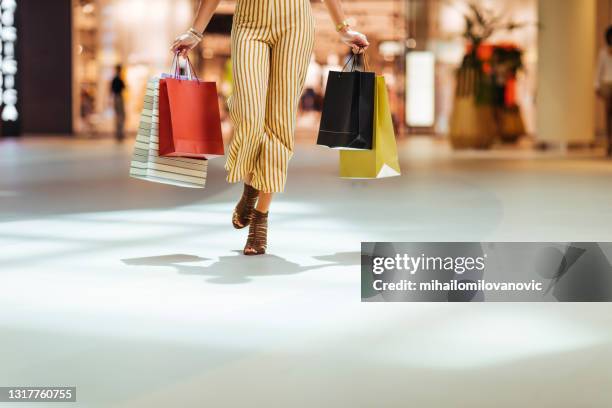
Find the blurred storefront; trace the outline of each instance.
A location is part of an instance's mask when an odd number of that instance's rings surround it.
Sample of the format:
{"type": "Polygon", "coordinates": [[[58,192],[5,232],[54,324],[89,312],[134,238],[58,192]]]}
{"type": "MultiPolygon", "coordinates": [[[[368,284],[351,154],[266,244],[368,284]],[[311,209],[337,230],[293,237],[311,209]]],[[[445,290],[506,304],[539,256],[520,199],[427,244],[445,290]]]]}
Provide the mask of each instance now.
{"type": "MultiPolygon", "coordinates": [[[[547,0],[344,0],[344,7],[353,25],[367,34],[372,44],[368,56],[371,67],[387,79],[394,121],[400,137],[425,134],[446,138],[452,133],[453,113],[456,107],[457,71],[464,63],[470,49],[466,36],[466,17],[473,16],[472,3],[482,14],[496,21],[496,27],[479,47],[477,54],[487,70],[497,70],[494,59],[502,55],[520,55],[520,69],[505,78],[497,97],[501,104],[512,102],[518,109],[524,134],[531,135],[543,131],[537,120],[549,121],[546,111],[542,117],[536,108],[544,85],[537,78],[554,67],[556,55],[545,52],[546,61],[538,61],[543,38],[537,25],[542,19],[563,20],[565,13],[550,14],[553,1],[547,0]]],[[[109,87],[117,64],[123,66],[122,76],[127,85],[126,102],[128,131],[135,131],[147,78],[169,70],[172,58],[168,48],[175,37],[191,24],[197,0],[63,0],[64,10],[56,2],[54,11],[42,1],[23,4],[39,3],[37,13],[41,18],[49,12],[72,27],[70,34],[58,28],[50,28],[49,35],[56,36],[51,45],[57,53],[57,61],[27,52],[21,58],[42,61],[59,80],[49,83],[55,93],[62,96],[62,103],[48,109],[49,122],[34,126],[32,118],[23,125],[26,132],[73,132],[82,137],[97,137],[113,132],[113,112],[109,87]],[[70,113],[60,111],[67,105],[70,113]],[[65,78],[71,78],[67,90],[65,78]]],[[[317,28],[317,40],[308,76],[298,126],[312,131],[317,125],[327,71],[341,68],[347,57],[347,47],[341,44],[322,1],[312,0],[317,28]]],[[[230,33],[235,0],[222,0],[203,42],[191,55],[201,77],[218,83],[222,102],[231,92],[230,33]]],[[[594,33],[581,37],[590,51],[580,57],[589,59],[601,42],[593,43],[610,21],[610,0],[568,0],[581,13],[568,14],[567,19],[582,18],[594,33]]],[[[29,106],[46,103],[43,82],[34,64],[24,67],[23,81],[41,83],[26,89],[20,103],[29,106]]],[[[591,86],[580,94],[590,98],[592,107],[586,106],[584,115],[592,115],[598,131],[602,129],[604,120],[600,107],[595,116],[595,98],[591,86]]],[[[41,42],[33,37],[44,34],[25,22],[23,48],[39,50],[41,42]]],[[[581,67],[582,87],[592,78],[590,61],[581,67]]],[[[34,113],[27,114],[28,107],[23,107],[25,115],[35,119],[34,113]]],[[[583,132],[593,124],[574,130],[583,132]]],[[[594,138],[595,131],[585,137],[594,138]]],[[[565,78],[565,83],[575,79],[565,78]]]]}
{"type": "MultiPolygon", "coordinates": [[[[389,84],[395,123],[400,134],[420,133],[448,134],[455,84],[454,73],[462,60],[466,47],[463,35],[467,0],[354,0],[344,2],[346,11],[355,26],[369,35],[372,46],[368,54],[370,63],[377,72],[385,75],[389,84]]],[[[128,89],[127,99],[128,129],[135,130],[144,85],[147,77],[169,69],[171,57],[167,50],[173,38],[190,24],[196,0],[79,0],[75,5],[74,15],[75,61],[74,128],[77,133],[90,134],[110,132],[112,128],[112,115],[108,86],[116,64],[122,64],[128,89]]],[[[497,33],[489,40],[494,43],[512,43],[524,51],[525,68],[517,79],[517,98],[520,102],[528,131],[534,129],[535,67],[537,56],[536,0],[497,0],[483,2],[483,7],[493,8],[497,14],[516,21],[531,22],[532,26],[513,31],[497,33]]],[[[339,42],[324,5],[319,1],[314,1],[313,6],[317,23],[317,41],[307,81],[299,124],[309,128],[316,125],[327,72],[342,66],[347,56],[347,48],[339,42]]],[[[224,0],[209,29],[209,33],[194,56],[201,77],[218,82],[221,94],[226,97],[231,91],[231,74],[229,50],[229,38],[234,1],[224,0]]]]}
{"type": "Polygon", "coordinates": [[[127,83],[126,104],[128,130],[134,130],[147,78],[168,69],[169,61],[168,48],[176,34],[189,25],[192,18],[192,3],[188,0],[78,0],[74,5],[74,89],[74,128],[76,133],[87,134],[106,133],[112,130],[113,115],[110,92],[110,83],[113,77],[116,65],[123,65],[123,80],[127,83]]]}
{"type": "Polygon", "coordinates": [[[71,0],[58,0],[51,2],[40,0],[0,0],[0,136],[11,137],[35,133],[57,133],[66,134],[72,132],[72,97],[71,18],[71,0]]]}
{"type": "MultiPolygon", "coordinates": [[[[75,5],[74,15],[75,61],[74,127],[76,132],[85,136],[111,132],[113,117],[108,85],[114,73],[114,67],[121,63],[125,81],[128,85],[127,102],[128,130],[135,130],[146,78],[169,70],[172,58],[168,50],[173,39],[190,25],[197,0],[79,0],[75,5]]],[[[383,35],[370,35],[376,45],[370,55],[371,63],[388,77],[388,83],[395,89],[393,102],[398,122],[403,118],[403,56],[405,2],[393,0],[347,2],[346,8],[354,23],[367,33],[381,32],[380,27],[386,27],[383,35]],[[380,55],[376,50],[381,43],[386,54],[380,55]]],[[[317,120],[317,112],[320,107],[326,74],[329,70],[341,68],[347,55],[347,48],[340,43],[323,5],[319,0],[313,3],[318,29],[316,46],[306,84],[306,95],[302,105],[301,125],[311,127],[317,120]]],[[[221,95],[227,98],[231,91],[230,31],[235,1],[223,0],[200,47],[192,55],[200,77],[217,83],[221,95]]]]}

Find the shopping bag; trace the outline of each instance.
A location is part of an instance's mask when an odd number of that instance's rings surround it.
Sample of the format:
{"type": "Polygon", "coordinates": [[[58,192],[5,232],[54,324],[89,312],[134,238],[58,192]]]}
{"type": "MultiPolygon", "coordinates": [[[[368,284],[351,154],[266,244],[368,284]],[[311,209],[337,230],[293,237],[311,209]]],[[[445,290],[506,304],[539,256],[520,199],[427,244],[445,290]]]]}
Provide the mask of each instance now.
{"type": "Polygon", "coordinates": [[[206,160],[186,158],[172,158],[160,157],[158,151],[159,116],[158,115],[160,78],[153,78],[148,81],[140,121],[130,168],[130,176],[139,179],[182,187],[195,188],[204,188],[206,183],[207,169],[208,164],[206,160]]]}
{"type": "Polygon", "coordinates": [[[372,148],[373,136],[374,100],[375,73],[369,72],[355,71],[355,61],[357,57],[353,55],[347,64],[352,63],[351,71],[346,71],[346,64],[342,71],[331,71],[328,78],[324,100],[317,144],[341,150],[368,150],[372,148]]]}
{"type": "MultiPolygon", "coordinates": [[[[222,136],[219,103],[216,83],[200,81],[187,58],[188,66],[188,79],[177,75],[166,75],[160,80],[159,103],[159,116],[160,120],[159,137],[160,156],[168,157],[185,157],[205,159],[209,159],[225,155],[222,136]]],[[[178,68],[178,56],[176,56],[174,66],[178,68]]]]}
{"type": "Polygon", "coordinates": [[[384,77],[378,76],[376,80],[375,88],[374,119],[373,131],[374,135],[373,142],[373,149],[369,151],[340,151],[340,176],[344,178],[373,179],[389,177],[400,176],[401,172],[399,164],[397,148],[386,85],[384,77]]]}

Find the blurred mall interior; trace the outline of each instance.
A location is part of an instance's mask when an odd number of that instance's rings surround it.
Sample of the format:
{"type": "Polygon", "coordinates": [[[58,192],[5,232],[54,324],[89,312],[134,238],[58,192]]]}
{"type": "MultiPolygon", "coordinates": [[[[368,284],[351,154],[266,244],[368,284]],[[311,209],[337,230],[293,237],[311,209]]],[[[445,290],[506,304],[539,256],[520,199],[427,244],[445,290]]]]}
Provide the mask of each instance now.
{"type": "MultiPolygon", "coordinates": [[[[172,40],[191,25],[196,0],[2,0],[2,110],[0,159],[0,385],[76,385],[79,407],[349,407],[611,408],[612,313],[609,304],[488,303],[484,304],[361,304],[361,241],[468,242],[555,242],[612,241],[612,161],[605,157],[605,115],[594,89],[596,56],[612,18],[611,0],[342,0],[353,25],[370,36],[370,63],[387,81],[403,176],[379,180],[345,180],[338,177],[338,152],[314,145],[326,75],[342,65],[347,55],[320,0],[312,1],[318,29],[315,48],[299,113],[296,153],[290,165],[287,191],[275,197],[270,212],[268,254],[262,257],[242,257],[246,231],[234,231],[230,218],[243,187],[226,183],[223,158],[210,160],[205,190],[180,188],[129,178],[130,160],[147,78],[170,70],[172,40]],[[110,83],[118,63],[126,84],[127,141],[115,143],[110,83]],[[465,80],[467,56],[474,56],[487,79],[481,99],[457,93],[457,83],[465,80]]],[[[232,136],[223,100],[232,92],[229,47],[234,1],[223,0],[200,47],[191,54],[200,77],[218,83],[226,139],[232,136]]]]}
{"type": "MultiPolygon", "coordinates": [[[[389,88],[395,125],[399,139],[417,135],[428,135],[442,141],[452,139],[452,134],[474,126],[467,117],[471,114],[455,108],[457,73],[471,46],[466,37],[466,18],[474,17],[468,5],[474,3],[482,14],[491,18],[481,31],[489,31],[478,48],[478,56],[494,80],[492,103],[497,113],[482,120],[496,122],[490,130],[472,129],[476,133],[488,133],[480,147],[546,144],[556,148],[592,146],[602,142],[605,129],[604,105],[595,98],[593,83],[597,50],[602,46],[604,31],[610,21],[611,8],[609,0],[556,1],[551,0],[414,0],[344,0],[351,23],[369,36],[372,46],[368,54],[375,71],[385,75],[389,88]]],[[[68,134],[84,138],[104,137],[113,131],[113,115],[109,86],[116,64],[123,64],[123,77],[127,84],[127,129],[136,131],[146,81],[150,76],[169,70],[171,58],[168,48],[174,38],[190,26],[197,0],[59,0],[52,2],[18,2],[17,20],[17,52],[19,60],[16,76],[19,122],[3,121],[3,135],[26,134],[68,134]]],[[[327,72],[343,65],[348,51],[338,40],[323,4],[313,0],[317,27],[316,45],[301,106],[300,127],[306,129],[316,128],[327,72]]],[[[217,82],[223,99],[231,93],[232,80],[229,44],[234,1],[223,0],[201,45],[192,56],[201,78],[217,82]]],[[[467,140],[467,147],[478,145],[467,140]]]]}

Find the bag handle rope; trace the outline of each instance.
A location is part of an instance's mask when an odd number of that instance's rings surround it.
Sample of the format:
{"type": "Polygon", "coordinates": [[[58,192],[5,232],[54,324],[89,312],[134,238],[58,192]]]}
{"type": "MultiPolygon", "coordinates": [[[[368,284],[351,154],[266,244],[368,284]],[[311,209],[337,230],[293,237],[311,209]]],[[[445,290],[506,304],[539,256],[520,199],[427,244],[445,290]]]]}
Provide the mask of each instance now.
{"type": "Polygon", "coordinates": [[[357,58],[358,55],[362,55],[363,60],[364,64],[364,69],[368,72],[370,71],[370,67],[368,57],[367,59],[367,54],[365,51],[362,54],[358,54],[352,53],[345,64],[342,69],[342,72],[345,72],[346,69],[349,64],[351,65],[351,69],[350,72],[354,72],[355,70],[357,58]]]}
{"type": "MultiPolygon", "coordinates": [[[[186,71],[188,80],[194,80],[200,82],[200,80],[196,73],[194,68],[188,56],[184,56],[187,62],[186,71]]],[[[173,58],[172,63],[171,69],[173,73],[175,79],[180,79],[180,68],[179,64],[180,58],[179,53],[175,53],[173,58]]]]}

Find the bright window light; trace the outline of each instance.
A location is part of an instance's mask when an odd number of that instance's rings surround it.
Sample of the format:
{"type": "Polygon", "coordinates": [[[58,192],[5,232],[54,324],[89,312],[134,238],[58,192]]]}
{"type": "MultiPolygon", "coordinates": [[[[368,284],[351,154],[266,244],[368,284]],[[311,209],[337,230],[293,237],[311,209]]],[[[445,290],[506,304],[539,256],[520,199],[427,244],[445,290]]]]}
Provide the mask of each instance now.
{"type": "Polygon", "coordinates": [[[407,69],[406,78],[406,120],[408,126],[419,127],[433,127],[435,119],[435,83],[434,79],[435,59],[433,52],[420,52],[415,51],[407,54],[406,59],[406,65],[407,69]]]}

